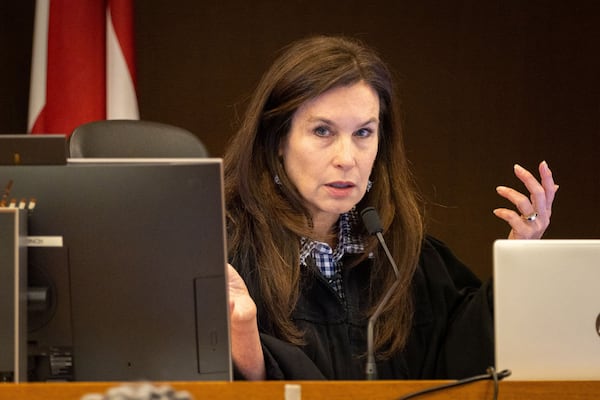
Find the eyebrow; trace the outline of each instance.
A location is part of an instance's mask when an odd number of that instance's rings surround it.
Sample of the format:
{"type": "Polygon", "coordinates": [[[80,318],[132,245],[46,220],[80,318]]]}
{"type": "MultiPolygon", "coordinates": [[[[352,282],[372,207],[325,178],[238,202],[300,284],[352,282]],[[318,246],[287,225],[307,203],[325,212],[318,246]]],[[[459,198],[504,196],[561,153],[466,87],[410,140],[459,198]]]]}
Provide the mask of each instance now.
{"type": "MultiPolygon", "coordinates": [[[[310,117],[306,120],[311,123],[314,122],[323,122],[330,125],[336,125],[335,122],[327,118],[323,117],[317,117],[310,117]]],[[[357,126],[365,126],[374,123],[378,124],[379,122],[378,118],[374,117],[359,125],[357,126]]]]}

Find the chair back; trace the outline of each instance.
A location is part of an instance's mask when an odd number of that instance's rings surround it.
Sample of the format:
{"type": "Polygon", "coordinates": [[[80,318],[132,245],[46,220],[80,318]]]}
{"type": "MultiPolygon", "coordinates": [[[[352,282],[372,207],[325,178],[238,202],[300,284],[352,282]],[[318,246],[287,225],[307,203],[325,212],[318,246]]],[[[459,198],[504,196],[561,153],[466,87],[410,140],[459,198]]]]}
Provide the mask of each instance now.
{"type": "Polygon", "coordinates": [[[71,158],[197,158],[208,157],[208,152],[200,139],[189,131],[175,126],[157,122],[138,120],[103,120],[87,123],[79,126],[73,131],[69,140],[69,150],[71,158]]]}

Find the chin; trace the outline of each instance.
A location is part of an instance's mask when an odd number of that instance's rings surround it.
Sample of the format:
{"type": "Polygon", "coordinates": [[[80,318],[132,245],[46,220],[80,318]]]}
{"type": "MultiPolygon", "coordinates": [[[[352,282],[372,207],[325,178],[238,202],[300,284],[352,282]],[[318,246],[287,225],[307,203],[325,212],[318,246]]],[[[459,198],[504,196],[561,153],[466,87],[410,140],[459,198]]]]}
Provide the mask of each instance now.
{"type": "Polygon", "coordinates": [[[335,207],[333,207],[330,212],[333,213],[337,214],[341,214],[346,213],[352,210],[356,204],[357,203],[353,203],[351,204],[346,205],[342,205],[335,207]]]}

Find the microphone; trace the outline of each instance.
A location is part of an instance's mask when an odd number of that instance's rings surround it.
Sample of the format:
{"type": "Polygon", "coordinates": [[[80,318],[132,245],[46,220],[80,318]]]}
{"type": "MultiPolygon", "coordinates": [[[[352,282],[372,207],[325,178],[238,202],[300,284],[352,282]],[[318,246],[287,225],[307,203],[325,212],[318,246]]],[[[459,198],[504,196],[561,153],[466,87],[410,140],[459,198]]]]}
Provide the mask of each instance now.
{"type": "Polygon", "coordinates": [[[383,228],[378,214],[374,207],[367,207],[360,212],[364,225],[370,235],[376,235],[377,239],[384,250],[388,259],[394,270],[396,278],[399,279],[399,272],[396,264],[387,246],[382,234],[383,228]]]}
{"type": "Polygon", "coordinates": [[[374,207],[367,207],[360,212],[364,224],[370,235],[376,235],[380,244],[384,250],[388,259],[394,270],[396,279],[387,291],[375,310],[373,314],[369,319],[367,329],[367,351],[366,376],[366,380],[373,380],[377,379],[377,371],[374,350],[374,326],[380,314],[392,295],[396,290],[400,283],[399,276],[399,272],[395,262],[386,244],[382,234],[383,229],[377,212],[374,207]]]}

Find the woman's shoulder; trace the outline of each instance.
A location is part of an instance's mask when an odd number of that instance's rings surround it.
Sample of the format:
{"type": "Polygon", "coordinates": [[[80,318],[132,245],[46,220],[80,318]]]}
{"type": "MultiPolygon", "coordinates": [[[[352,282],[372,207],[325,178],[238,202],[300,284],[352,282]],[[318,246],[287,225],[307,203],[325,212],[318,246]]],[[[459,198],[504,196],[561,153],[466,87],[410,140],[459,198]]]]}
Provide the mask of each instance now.
{"type": "Polygon", "coordinates": [[[450,279],[456,286],[479,286],[481,282],[468,266],[463,263],[452,251],[446,243],[439,239],[428,234],[424,239],[419,260],[419,268],[426,276],[450,279]]]}
{"type": "Polygon", "coordinates": [[[423,240],[420,257],[421,261],[426,260],[449,261],[453,261],[458,260],[450,248],[446,243],[439,239],[431,235],[426,235],[423,240]]]}

